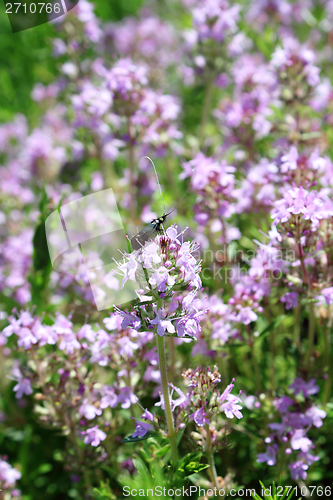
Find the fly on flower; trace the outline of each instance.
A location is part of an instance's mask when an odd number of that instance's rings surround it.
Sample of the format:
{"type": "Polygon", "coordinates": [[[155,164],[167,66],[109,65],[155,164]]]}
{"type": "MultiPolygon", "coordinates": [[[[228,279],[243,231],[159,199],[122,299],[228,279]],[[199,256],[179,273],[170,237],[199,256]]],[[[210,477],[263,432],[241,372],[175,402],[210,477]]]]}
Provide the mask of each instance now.
{"type": "Polygon", "coordinates": [[[153,239],[157,234],[161,233],[163,228],[163,224],[169,215],[175,211],[178,206],[184,198],[188,192],[190,185],[187,189],[185,193],[174,208],[170,212],[166,213],[164,201],[162,192],[157,173],[156,168],[153,161],[149,157],[146,156],[142,157],[148,159],[152,163],[157,181],[164,208],[164,214],[158,218],[154,219],[131,239],[132,250],[140,250],[145,244],[147,242],[153,239]]]}

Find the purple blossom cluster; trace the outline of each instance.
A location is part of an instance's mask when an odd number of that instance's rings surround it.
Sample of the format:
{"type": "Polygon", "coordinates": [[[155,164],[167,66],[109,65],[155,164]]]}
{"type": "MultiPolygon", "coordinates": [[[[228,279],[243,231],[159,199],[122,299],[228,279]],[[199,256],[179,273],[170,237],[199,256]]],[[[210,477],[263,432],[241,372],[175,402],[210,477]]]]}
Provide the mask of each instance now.
{"type": "Polygon", "coordinates": [[[214,417],[213,416],[221,412],[225,414],[226,418],[231,419],[235,417],[239,419],[243,417],[241,413],[242,408],[240,405],[242,399],[230,393],[234,387],[234,379],[221,394],[216,386],[221,380],[221,376],[215,366],[213,371],[208,367],[204,369],[200,367],[195,370],[190,369],[182,374],[187,381],[189,390],[187,396],[193,405],[191,411],[194,410],[189,416],[189,420],[195,422],[198,427],[202,427],[205,424],[209,424],[214,417]]]}
{"type": "Polygon", "coordinates": [[[156,154],[161,155],[182,137],[176,123],[180,110],[179,102],[173,96],[154,91],[148,86],[147,67],[141,63],[135,63],[129,57],[118,60],[110,70],[103,66],[102,62],[98,60],[93,64],[92,69],[95,75],[95,81],[87,80],[78,85],[77,93],[72,96],[72,103],[75,115],[74,127],[84,127],[92,136],[92,140],[104,160],[115,160],[119,154],[119,149],[127,147],[134,147],[139,144],[141,145],[141,153],[146,154],[153,150],[156,154]]]}
{"type": "Polygon", "coordinates": [[[245,152],[252,146],[254,141],[259,139],[268,135],[272,126],[271,122],[269,118],[272,113],[271,106],[277,103],[278,94],[276,77],[268,64],[257,54],[253,55],[243,54],[235,63],[232,69],[232,78],[235,84],[233,99],[223,98],[214,113],[216,118],[223,128],[225,135],[230,137],[230,141],[243,145],[245,152]]]}
{"type": "MultiPolygon", "coordinates": [[[[208,430],[214,434],[214,438],[211,446],[216,447],[221,446],[221,440],[223,423],[220,418],[223,414],[225,418],[230,419],[236,418],[240,420],[243,416],[242,413],[241,398],[230,393],[234,386],[234,379],[221,394],[217,386],[221,381],[221,377],[215,365],[214,369],[198,367],[197,369],[189,369],[183,372],[183,376],[187,383],[187,392],[185,393],[179,388],[171,384],[171,403],[172,411],[175,416],[177,429],[183,429],[193,421],[197,429],[203,436],[208,430]]],[[[136,419],[136,429],[133,437],[138,436],[142,437],[148,432],[154,430],[154,416],[146,409],[140,420],[136,419]]],[[[160,402],[156,403],[155,406],[165,408],[164,396],[160,393],[160,402]]]]}
{"type": "Polygon", "coordinates": [[[312,396],[319,392],[319,388],[314,379],[312,379],[306,382],[300,378],[296,378],[289,388],[294,392],[293,397],[285,396],[278,398],[274,401],[274,405],[279,414],[281,421],[267,424],[271,431],[270,435],[264,440],[267,445],[267,449],[265,453],[260,453],[257,458],[258,462],[266,462],[270,466],[274,466],[278,459],[282,461],[282,454],[287,455],[291,477],[295,480],[307,478],[307,471],[310,465],[319,460],[319,456],[314,455],[312,450],[316,447],[308,436],[309,430],[313,427],[320,428],[323,424],[323,420],[326,416],[326,412],[314,405],[312,396]]]}
{"type": "MultiPolygon", "coordinates": [[[[250,459],[269,465],[270,478],[278,479],[279,468],[297,482],[325,475],[324,445],[321,449],[318,428],[330,444],[323,420],[329,421],[332,373],[330,336],[333,298],[333,211],[332,154],[333,96],[330,67],[333,33],[333,2],[256,0],[247,5],[221,0],[185,0],[170,4],[161,17],[157,3],[117,22],[105,23],[95,15],[92,3],[82,0],[66,15],[54,21],[57,35],[53,40],[53,53],[57,66],[56,80],[36,84],[31,94],[39,119],[16,114],[10,122],[0,125],[0,349],[5,381],[12,389],[23,417],[32,407],[38,423],[61,432],[66,439],[65,468],[80,483],[78,496],[90,495],[104,475],[100,463],[112,468],[116,492],[127,473],[135,480],[137,463],[127,443],[149,439],[149,448],[159,470],[167,475],[178,462],[178,453],[203,453],[211,486],[231,485],[230,477],[217,475],[213,454],[227,453],[229,433],[239,431],[251,439],[245,466],[242,439],[238,439],[228,460],[216,460],[218,472],[225,475],[227,461],[236,471],[238,484],[243,484],[250,459]],[[134,234],[136,225],[149,224],[132,242],[133,251],[122,253],[109,273],[102,269],[114,243],[105,236],[88,251],[82,245],[63,253],[61,237],[52,242],[59,255],[51,268],[42,230],[45,219],[61,206],[62,217],[68,215],[70,203],[107,188],[114,190],[125,231],[134,234]],[[96,312],[95,297],[122,290],[134,285],[137,298],[129,304],[96,312]],[[254,436],[262,436],[267,421],[266,451],[256,448],[254,436]],[[148,154],[156,159],[159,181],[151,164],[140,157],[148,154]],[[234,376],[245,391],[234,395],[234,376]],[[286,372],[293,382],[285,396],[286,372]],[[177,224],[169,225],[170,217],[176,217],[177,224]]],[[[3,456],[0,460],[0,489],[19,497],[15,482],[21,475],[3,456]]],[[[102,228],[107,226],[106,207],[81,219],[86,226],[98,219],[102,228]]],[[[186,480],[202,482],[201,473],[186,480]]]]}
{"type": "Polygon", "coordinates": [[[13,295],[19,304],[25,304],[31,300],[30,286],[27,278],[32,262],[32,231],[26,228],[21,234],[8,237],[0,248],[0,290],[13,295]]]}
{"type": "Polygon", "coordinates": [[[21,492],[15,487],[16,481],[21,478],[21,473],[16,469],[9,464],[5,456],[0,457],[0,491],[8,492],[12,498],[21,498],[21,492]]]}
{"type": "Polygon", "coordinates": [[[164,85],[166,72],[172,68],[180,59],[180,52],[177,48],[178,36],[172,24],[164,21],[156,16],[148,10],[144,9],[139,19],[132,17],[125,18],[121,22],[108,24],[105,29],[105,44],[108,51],[113,51],[125,58],[130,58],[134,61],[144,62],[148,68],[150,81],[160,86],[164,85]]]}
{"type": "Polygon", "coordinates": [[[195,298],[202,285],[200,277],[200,264],[193,255],[197,249],[195,242],[183,241],[183,233],[178,233],[177,226],[172,226],[166,230],[165,235],[157,236],[154,241],[149,242],[139,250],[135,251],[128,255],[124,255],[123,262],[118,263],[119,271],[123,277],[121,284],[122,288],[128,280],[138,282],[141,286],[138,295],[140,299],[148,299],[147,306],[140,306],[132,312],[117,311],[123,317],[122,328],[130,326],[138,331],[156,331],[159,336],[164,336],[170,334],[181,338],[185,336],[195,337],[200,331],[200,320],[205,311],[197,309],[195,298]],[[160,305],[161,298],[164,302],[164,306],[160,305]]]}
{"type": "Polygon", "coordinates": [[[183,32],[184,42],[184,51],[188,57],[188,61],[182,68],[185,80],[188,84],[193,83],[196,76],[202,79],[208,76],[210,80],[218,78],[224,68],[221,62],[224,57],[233,55],[234,52],[238,53],[243,51],[243,47],[247,45],[247,40],[243,33],[238,33],[239,29],[237,23],[240,17],[240,4],[231,5],[227,0],[220,0],[216,2],[209,0],[189,1],[191,2],[183,1],[186,7],[188,2],[191,8],[192,24],[191,28],[183,32]]]}

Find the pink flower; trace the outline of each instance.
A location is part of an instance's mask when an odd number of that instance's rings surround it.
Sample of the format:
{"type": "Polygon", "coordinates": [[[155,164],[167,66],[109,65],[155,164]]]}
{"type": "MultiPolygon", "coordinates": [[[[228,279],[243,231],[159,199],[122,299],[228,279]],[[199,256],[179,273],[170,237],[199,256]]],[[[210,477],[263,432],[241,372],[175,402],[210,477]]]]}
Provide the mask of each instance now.
{"type": "Polygon", "coordinates": [[[164,336],[166,332],[171,333],[175,333],[175,328],[171,321],[171,320],[166,319],[165,312],[163,308],[160,308],[157,312],[157,317],[149,323],[156,326],[157,324],[157,334],[161,336],[164,336]]]}
{"type": "Polygon", "coordinates": [[[14,392],[16,392],[16,398],[18,399],[22,398],[23,395],[28,395],[32,394],[33,390],[32,389],[30,380],[27,378],[22,377],[13,389],[14,392]]]}
{"type": "Polygon", "coordinates": [[[0,485],[4,487],[5,488],[11,487],[16,484],[14,483],[21,478],[21,473],[10,465],[10,464],[1,458],[0,459],[0,485]]]}
{"type": "Polygon", "coordinates": [[[89,444],[90,444],[95,447],[97,447],[100,443],[100,442],[105,440],[107,436],[104,432],[99,429],[97,425],[93,427],[86,430],[81,433],[87,435],[84,439],[84,443],[88,445],[89,444]]]}
{"type": "Polygon", "coordinates": [[[141,438],[145,436],[149,431],[153,431],[154,429],[153,425],[147,422],[153,422],[153,415],[146,409],[144,413],[142,414],[140,418],[146,421],[142,422],[140,419],[135,419],[136,421],[136,428],[133,434],[132,435],[133,438],[137,437],[141,438]]]}
{"type": "Polygon", "coordinates": [[[312,441],[309,439],[305,437],[305,431],[302,429],[297,429],[291,439],[291,446],[293,450],[301,450],[302,452],[306,452],[310,449],[312,445],[312,441]]]}
{"type": "Polygon", "coordinates": [[[100,416],[102,414],[102,410],[98,408],[97,409],[94,405],[90,404],[86,401],[80,406],[79,410],[79,414],[89,420],[93,420],[96,416],[100,416]]]}
{"type": "Polygon", "coordinates": [[[257,460],[259,463],[268,462],[266,463],[270,466],[274,466],[276,462],[276,451],[274,447],[268,445],[267,450],[265,453],[261,453],[257,455],[257,460]]]}
{"type": "Polygon", "coordinates": [[[292,146],[290,149],[289,153],[285,154],[281,159],[282,163],[280,168],[282,173],[286,173],[290,170],[296,170],[297,168],[298,152],[296,147],[292,146]]]}
{"type": "Polygon", "coordinates": [[[290,470],[292,479],[297,480],[301,478],[301,479],[305,480],[307,477],[307,471],[309,467],[307,464],[300,460],[299,460],[288,465],[288,466],[290,470]]]}
{"type": "Polygon", "coordinates": [[[305,413],[306,416],[311,419],[311,421],[315,427],[319,428],[323,425],[322,418],[323,420],[326,416],[326,412],[323,410],[321,410],[315,406],[310,407],[305,413]]]}
{"type": "Polygon", "coordinates": [[[200,408],[197,410],[189,416],[189,421],[193,421],[200,427],[210,423],[210,421],[206,418],[207,414],[204,410],[204,408],[200,408]]]}

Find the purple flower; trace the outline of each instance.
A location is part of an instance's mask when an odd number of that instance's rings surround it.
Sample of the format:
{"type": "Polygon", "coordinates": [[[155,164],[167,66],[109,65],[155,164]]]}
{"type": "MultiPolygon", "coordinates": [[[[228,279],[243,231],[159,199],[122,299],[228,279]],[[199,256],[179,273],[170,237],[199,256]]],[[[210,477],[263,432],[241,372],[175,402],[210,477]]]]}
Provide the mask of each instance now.
{"type": "Polygon", "coordinates": [[[286,396],[283,396],[283,397],[275,401],[275,405],[281,414],[284,414],[288,412],[290,406],[294,404],[294,400],[286,396]]]}
{"type": "Polygon", "coordinates": [[[310,191],[310,192],[301,187],[295,187],[285,192],[283,198],[274,202],[274,208],[271,215],[274,220],[274,224],[285,223],[297,215],[301,215],[304,220],[310,220],[312,232],[317,229],[320,220],[328,216],[327,212],[324,206],[323,199],[324,195],[322,192],[310,191]]]}
{"type": "Polygon", "coordinates": [[[133,438],[137,437],[141,438],[145,436],[147,432],[155,430],[154,429],[154,427],[148,422],[153,422],[153,415],[146,409],[144,413],[142,414],[140,418],[146,421],[142,422],[140,419],[135,419],[136,421],[136,427],[135,431],[132,435],[133,438]]]}
{"type": "Polygon", "coordinates": [[[19,338],[17,343],[19,347],[22,347],[26,350],[31,349],[32,345],[37,343],[38,341],[36,337],[35,337],[30,329],[26,327],[22,327],[19,331],[19,338]]]}
{"type": "Polygon", "coordinates": [[[218,399],[219,409],[225,413],[226,417],[231,419],[235,416],[239,419],[243,417],[241,413],[242,407],[239,403],[242,403],[241,399],[237,396],[231,394],[232,388],[233,390],[234,384],[233,385],[234,378],[232,383],[228,385],[222,394],[218,399]]]}
{"type": "Polygon", "coordinates": [[[96,332],[92,329],[91,325],[87,324],[83,326],[82,326],[78,332],[77,337],[78,335],[78,339],[80,339],[84,338],[90,342],[92,343],[95,341],[96,337],[96,332]]]}
{"type": "Polygon", "coordinates": [[[88,40],[89,40],[93,43],[96,43],[100,41],[103,35],[103,33],[99,26],[99,22],[96,17],[93,11],[94,7],[89,1],[85,0],[81,0],[75,7],[72,12],[83,25],[84,29],[84,34],[88,40]]]}
{"type": "Polygon", "coordinates": [[[104,409],[108,407],[109,407],[113,408],[117,406],[118,402],[118,397],[113,386],[104,386],[102,390],[104,395],[102,396],[100,404],[100,408],[104,409]]]}
{"type": "Polygon", "coordinates": [[[132,460],[133,459],[128,458],[122,462],[121,467],[126,470],[132,475],[135,473],[136,469],[132,460]]]}
{"type": "Polygon", "coordinates": [[[299,460],[288,465],[288,466],[290,470],[292,479],[297,480],[301,478],[301,479],[305,480],[307,477],[307,472],[306,472],[309,467],[307,464],[300,460],[299,460]]]}
{"type": "Polygon", "coordinates": [[[298,454],[298,458],[301,460],[302,460],[310,466],[311,465],[315,462],[319,460],[319,456],[312,455],[312,454],[308,452],[304,453],[302,452],[298,454]]]}
{"type": "Polygon", "coordinates": [[[238,397],[230,394],[226,397],[227,401],[220,405],[220,411],[222,411],[225,413],[226,417],[231,419],[235,416],[237,417],[236,418],[240,419],[244,416],[241,414],[242,406],[237,403],[241,403],[241,399],[238,397]]]}
{"type": "Polygon", "coordinates": [[[139,345],[136,343],[132,342],[132,340],[128,337],[123,336],[125,337],[118,338],[116,342],[118,346],[118,351],[120,356],[124,357],[131,358],[136,350],[138,349],[139,345]]]}
{"type": "Polygon", "coordinates": [[[303,76],[309,85],[314,87],[320,83],[319,75],[320,71],[318,67],[314,66],[313,63],[316,57],[315,53],[305,46],[300,44],[297,40],[289,36],[286,36],[283,41],[283,48],[277,48],[273,54],[272,57],[271,63],[273,67],[278,69],[283,72],[285,72],[291,67],[298,67],[298,76],[303,76]]]}
{"type": "Polygon", "coordinates": [[[138,401],[138,397],[132,392],[131,388],[127,387],[124,387],[120,389],[118,397],[117,404],[121,403],[121,407],[124,409],[128,409],[132,405],[136,404],[138,401]]]}
{"type": "Polygon", "coordinates": [[[100,416],[102,414],[102,410],[87,402],[87,401],[83,401],[85,402],[80,406],[79,410],[79,414],[89,420],[93,420],[96,416],[100,416]]]}
{"type": "Polygon", "coordinates": [[[189,314],[175,321],[176,328],[178,337],[182,338],[185,334],[195,337],[200,333],[201,329],[200,324],[200,320],[204,313],[202,311],[195,313],[189,314]]]}
{"type": "Polygon", "coordinates": [[[329,305],[333,304],[333,287],[329,287],[322,290],[321,293],[324,297],[326,301],[327,305],[329,305]]]}
{"type": "Polygon", "coordinates": [[[14,468],[7,462],[1,458],[0,459],[0,485],[6,488],[10,487],[16,484],[14,483],[21,478],[21,473],[14,468]]]}
{"type": "MultiPolygon", "coordinates": [[[[122,317],[123,319],[121,324],[121,328],[126,329],[129,327],[134,329],[137,330],[139,329],[141,325],[141,321],[140,320],[136,315],[136,314],[131,312],[121,311],[119,308],[115,307],[116,314],[122,317]]],[[[110,327],[110,323],[106,324],[108,323],[104,321],[108,328],[110,327]]]]}
{"type": "Polygon", "coordinates": [[[157,312],[157,316],[153,321],[152,319],[150,323],[153,325],[157,325],[157,334],[163,337],[166,333],[166,331],[170,333],[175,333],[175,328],[171,321],[171,320],[166,319],[165,312],[163,308],[160,308],[157,312]]]}
{"type": "Polygon", "coordinates": [[[323,410],[321,410],[315,406],[310,407],[307,411],[306,409],[305,415],[310,419],[312,424],[316,427],[318,428],[322,426],[323,425],[322,418],[323,420],[326,416],[326,412],[323,410]]]}
{"type": "Polygon", "coordinates": [[[161,265],[149,279],[149,283],[160,292],[164,292],[165,291],[167,286],[173,286],[175,283],[175,278],[169,274],[169,270],[162,266],[161,265]]]}
{"type": "Polygon", "coordinates": [[[298,303],[298,294],[295,292],[289,292],[280,298],[281,303],[282,302],[285,303],[286,310],[297,307],[298,303]]]}
{"type": "Polygon", "coordinates": [[[129,56],[136,60],[140,60],[144,59],[149,65],[148,67],[152,74],[152,77],[156,78],[156,72],[159,76],[161,69],[166,69],[172,65],[179,59],[179,55],[176,49],[177,45],[177,39],[175,35],[175,31],[172,25],[154,16],[148,11],[141,12],[140,19],[132,18],[125,18],[119,23],[107,27],[107,36],[111,38],[117,52],[124,57],[129,56]]]}
{"type": "Polygon", "coordinates": [[[243,307],[239,312],[237,316],[237,321],[244,324],[244,325],[248,325],[252,322],[257,320],[259,318],[258,317],[254,311],[249,307],[243,307]]]}
{"type": "MultiPolygon", "coordinates": [[[[184,394],[180,389],[176,387],[172,384],[168,384],[172,387],[172,391],[170,397],[170,401],[173,412],[176,407],[185,408],[190,405],[190,398],[189,394],[184,394]],[[180,397],[176,399],[173,399],[173,393],[175,390],[180,397]]],[[[155,406],[160,406],[164,411],[165,407],[164,402],[164,397],[162,393],[159,393],[160,398],[159,402],[155,403],[155,406]]]]}
{"type": "Polygon", "coordinates": [[[208,419],[206,417],[207,415],[203,408],[200,408],[197,410],[189,416],[189,421],[190,421],[194,420],[195,424],[199,426],[203,426],[210,423],[208,419]]]}
{"type": "Polygon", "coordinates": [[[133,253],[129,255],[128,261],[124,261],[123,263],[119,264],[120,263],[117,264],[121,274],[124,276],[121,283],[121,288],[123,288],[126,282],[129,280],[136,282],[136,275],[138,267],[138,261],[137,256],[134,251],[133,253]]]}
{"type": "Polygon", "coordinates": [[[300,394],[298,393],[303,392],[304,397],[307,398],[311,395],[313,395],[319,392],[319,387],[320,386],[316,385],[316,379],[310,379],[310,381],[306,382],[300,378],[296,378],[292,384],[289,387],[294,390],[295,395],[300,394]]]}
{"type": "Polygon", "coordinates": [[[292,146],[290,149],[289,153],[285,154],[281,159],[282,163],[280,168],[282,173],[286,173],[290,170],[296,170],[297,168],[298,152],[296,147],[292,146]]]}
{"type": "Polygon", "coordinates": [[[257,460],[259,463],[268,462],[266,463],[270,466],[274,466],[276,462],[276,449],[272,446],[268,446],[266,451],[265,453],[261,453],[257,455],[257,460]]]}
{"type": "Polygon", "coordinates": [[[152,242],[145,245],[141,256],[143,264],[146,269],[153,269],[155,265],[160,263],[161,262],[161,258],[159,255],[159,249],[158,245],[154,242],[152,242]]]}
{"type": "Polygon", "coordinates": [[[172,384],[169,384],[172,388],[179,396],[180,397],[176,399],[172,399],[173,393],[172,391],[171,396],[172,410],[173,412],[176,407],[180,407],[182,409],[183,409],[190,405],[191,403],[190,395],[186,394],[183,393],[180,389],[176,387],[172,384]]]}
{"type": "Polygon", "coordinates": [[[66,333],[63,337],[59,345],[59,349],[61,350],[65,350],[68,354],[72,354],[74,353],[76,349],[81,349],[81,345],[79,341],[77,340],[76,335],[74,332],[69,332],[71,333],[66,333]]]}
{"type": "Polygon", "coordinates": [[[100,443],[100,442],[105,440],[107,436],[104,432],[99,429],[97,425],[93,427],[88,429],[87,430],[82,432],[82,434],[85,434],[84,443],[88,445],[89,444],[90,444],[95,447],[97,447],[100,443]]]}
{"type": "Polygon", "coordinates": [[[305,431],[301,429],[297,429],[291,438],[291,446],[293,450],[300,450],[305,453],[310,449],[312,445],[312,441],[305,437],[305,431]]]}
{"type": "Polygon", "coordinates": [[[16,385],[13,389],[14,392],[16,392],[16,398],[18,399],[22,398],[23,395],[28,395],[32,394],[33,390],[32,389],[30,380],[27,378],[23,377],[19,379],[17,384],[16,385]]]}

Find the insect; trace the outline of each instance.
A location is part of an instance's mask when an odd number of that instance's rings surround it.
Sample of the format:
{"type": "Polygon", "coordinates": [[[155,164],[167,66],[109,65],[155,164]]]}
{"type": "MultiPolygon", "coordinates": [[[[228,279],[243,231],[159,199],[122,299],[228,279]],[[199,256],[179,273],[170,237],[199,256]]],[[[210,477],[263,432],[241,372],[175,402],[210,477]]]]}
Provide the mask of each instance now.
{"type": "Polygon", "coordinates": [[[142,158],[147,158],[151,162],[153,166],[157,181],[164,208],[164,214],[158,218],[154,219],[146,226],[142,230],[132,237],[131,243],[133,250],[140,250],[144,245],[148,241],[152,239],[163,230],[163,224],[169,215],[174,212],[180,203],[186,195],[190,187],[188,187],[185,193],[174,208],[169,212],[165,214],[165,206],[162,192],[157,173],[154,163],[149,157],[145,156],[142,158]]]}

